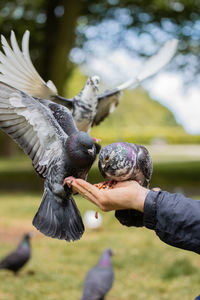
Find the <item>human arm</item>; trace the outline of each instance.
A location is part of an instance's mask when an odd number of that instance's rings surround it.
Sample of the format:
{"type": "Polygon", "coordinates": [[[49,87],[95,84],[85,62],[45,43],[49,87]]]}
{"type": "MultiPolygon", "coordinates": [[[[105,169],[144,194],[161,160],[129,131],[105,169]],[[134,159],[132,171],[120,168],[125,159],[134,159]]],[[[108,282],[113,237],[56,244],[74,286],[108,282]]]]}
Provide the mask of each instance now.
{"type": "Polygon", "coordinates": [[[159,238],[164,242],[170,245],[187,250],[193,251],[200,254],[200,201],[188,198],[181,194],[174,194],[163,191],[156,192],[151,190],[147,195],[144,204],[144,226],[155,231],[159,238]]]}
{"type": "Polygon", "coordinates": [[[116,210],[133,209],[143,213],[143,226],[144,226],[155,231],[159,238],[164,242],[170,245],[187,250],[193,251],[200,254],[200,201],[191,199],[186,197],[181,194],[172,194],[165,191],[157,191],[149,190],[141,186],[135,181],[120,182],[115,185],[113,189],[109,190],[99,190],[94,186],[80,179],[73,179],[71,184],[73,189],[98,206],[104,211],[116,210]]]}

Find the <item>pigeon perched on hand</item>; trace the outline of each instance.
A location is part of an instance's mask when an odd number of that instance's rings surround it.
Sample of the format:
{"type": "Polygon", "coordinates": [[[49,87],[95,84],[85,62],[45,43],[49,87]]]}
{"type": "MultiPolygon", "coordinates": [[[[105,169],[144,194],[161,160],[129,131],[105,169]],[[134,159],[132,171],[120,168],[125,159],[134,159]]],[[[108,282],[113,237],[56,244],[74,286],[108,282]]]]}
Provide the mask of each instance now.
{"type": "MultiPolygon", "coordinates": [[[[116,181],[135,180],[141,185],[145,187],[149,186],[150,181],[153,169],[152,161],[148,151],[144,146],[139,145],[130,143],[122,142],[117,142],[103,147],[99,154],[99,161],[98,163],[99,169],[103,177],[107,179],[107,180],[116,181]]],[[[116,210],[115,215],[118,220],[124,225],[129,226],[143,226],[143,213],[132,209],[127,210],[116,210]]]]}
{"type": "Polygon", "coordinates": [[[11,48],[8,44],[4,36],[1,37],[2,46],[4,50],[4,53],[0,52],[0,72],[2,73],[0,76],[0,81],[4,82],[32,96],[51,100],[63,105],[72,110],[72,114],[76,123],[78,129],[82,131],[89,132],[92,126],[97,125],[113,112],[119,103],[123,90],[130,87],[135,87],[142,81],[156,73],[169,62],[174,55],[176,51],[178,41],[175,39],[169,41],[160,49],[158,53],[148,59],[144,64],[138,75],[115,88],[111,90],[106,91],[99,95],[97,93],[100,81],[99,76],[93,76],[89,77],[81,92],[76,96],[71,99],[67,99],[59,96],[56,88],[53,82],[49,80],[46,82],[41,78],[32,63],[29,52],[29,41],[30,31],[25,31],[22,41],[22,52],[19,47],[13,30],[11,33],[11,48]]]}
{"type": "Polygon", "coordinates": [[[26,233],[23,238],[21,242],[18,247],[1,261],[0,262],[0,269],[7,269],[13,271],[16,276],[17,274],[20,270],[29,260],[31,256],[31,250],[30,239],[32,236],[32,234],[30,233],[26,233]]]}
{"type": "Polygon", "coordinates": [[[96,265],[87,273],[83,289],[83,295],[81,299],[82,300],[103,300],[106,295],[111,288],[114,280],[114,273],[111,260],[112,253],[112,249],[106,249],[103,253],[97,265],[96,265]]]}
{"type": "Polygon", "coordinates": [[[67,241],[80,239],[84,231],[84,226],[78,209],[72,196],[72,190],[67,185],[63,186],[64,177],[72,176],[85,179],[89,170],[93,163],[96,157],[96,148],[93,140],[86,132],[78,131],[75,125],[71,114],[69,110],[61,105],[42,99],[36,99],[12,87],[0,82],[0,128],[8,134],[24,151],[32,160],[33,166],[40,176],[44,179],[44,192],[41,204],[33,220],[33,225],[44,234],[53,238],[64,239],[67,241]]]}

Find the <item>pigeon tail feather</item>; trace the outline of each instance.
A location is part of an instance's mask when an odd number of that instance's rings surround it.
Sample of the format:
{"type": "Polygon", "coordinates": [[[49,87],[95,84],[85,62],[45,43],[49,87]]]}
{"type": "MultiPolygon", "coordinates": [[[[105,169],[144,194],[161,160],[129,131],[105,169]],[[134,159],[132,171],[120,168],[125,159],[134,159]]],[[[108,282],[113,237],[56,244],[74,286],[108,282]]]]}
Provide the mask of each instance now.
{"type": "Polygon", "coordinates": [[[80,239],[84,231],[84,227],[79,210],[78,209],[72,196],[64,203],[61,198],[59,203],[55,198],[55,196],[50,189],[46,186],[44,193],[40,206],[33,220],[33,224],[38,230],[44,234],[53,238],[64,239],[67,241],[74,241],[80,239]]]}

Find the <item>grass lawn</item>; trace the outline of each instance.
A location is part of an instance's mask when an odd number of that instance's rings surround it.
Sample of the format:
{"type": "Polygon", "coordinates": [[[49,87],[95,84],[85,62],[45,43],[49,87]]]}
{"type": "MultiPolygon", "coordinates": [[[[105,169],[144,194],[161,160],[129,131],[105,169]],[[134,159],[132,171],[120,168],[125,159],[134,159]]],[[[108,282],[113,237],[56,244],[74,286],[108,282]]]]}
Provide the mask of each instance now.
{"type": "MultiPolygon", "coordinates": [[[[81,240],[73,243],[68,243],[45,237],[33,228],[31,222],[40,202],[41,194],[1,192],[0,207],[0,259],[15,247],[24,232],[34,230],[36,234],[32,241],[32,258],[17,277],[8,271],[0,270],[0,300],[31,300],[46,299],[51,300],[62,299],[77,300],[81,298],[82,285],[86,272],[96,263],[104,248],[111,247],[115,253],[113,257],[113,262],[115,273],[115,279],[113,287],[106,299],[111,300],[153,300],[157,299],[180,300],[194,299],[200,292],[200,260],[198,255],[194,253],[177,249],[169,246],[160,241],[153,231],[147,229],[127,228],[120,225],[112,213],[102,213],[103,217],[102,227],[95,231],[86,230],[81,240]],[[31,276],[31,271],[35,272],[31,276]]],[[[77,202],[82,214],[88,209],[96,209],[93,205],[78,196],[77,202]]]]}

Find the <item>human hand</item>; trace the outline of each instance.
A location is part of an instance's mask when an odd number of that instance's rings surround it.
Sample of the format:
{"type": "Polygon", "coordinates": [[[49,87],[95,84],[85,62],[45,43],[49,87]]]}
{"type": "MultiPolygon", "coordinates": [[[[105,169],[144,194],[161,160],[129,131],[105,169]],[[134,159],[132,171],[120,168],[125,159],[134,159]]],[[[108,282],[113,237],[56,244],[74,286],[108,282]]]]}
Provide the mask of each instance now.
{"type": "Polygon", "coordinates": [[[144,208],[144,203],[146,196],[149,191],[148,189],[141,186],[135,181],[128,181],[118,182],[114,185],[112,189],[100,190],[95,186],[89,183],[84,180],[72,177],[68,177],[64,179],[64,184],[68,184],[68,186],[72,187],[73,191],[77,192],[90,201],[96,205],[103,211],[119,210],[130,209],[134,209],[143,212],[144,208]]]}

